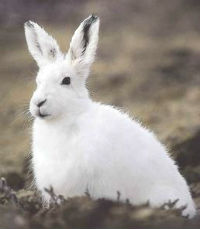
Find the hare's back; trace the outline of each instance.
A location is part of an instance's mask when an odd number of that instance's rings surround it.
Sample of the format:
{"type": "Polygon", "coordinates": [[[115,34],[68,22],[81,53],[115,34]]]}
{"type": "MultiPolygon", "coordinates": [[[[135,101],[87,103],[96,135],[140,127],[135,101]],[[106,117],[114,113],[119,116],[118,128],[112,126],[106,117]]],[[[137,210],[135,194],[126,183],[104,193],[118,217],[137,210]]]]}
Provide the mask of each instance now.
{"type": "Polygon", "coordinates": [[[82,137],[84,138],[86,144],[88,144],[97,151],[99,149],[109,154],[121,155],[123,158],[127,155],[136,160],[137,155],[141,160],[145,158],[154,157],[166,157],[166,151],[162,144],[159,142],[154,134],[144,127],[138,122],[130,118],[128,114],[120,111],[120,110],[108,105],[98,104],[94,104],[94,108],[83,118],[80,128],[82,137]]]}

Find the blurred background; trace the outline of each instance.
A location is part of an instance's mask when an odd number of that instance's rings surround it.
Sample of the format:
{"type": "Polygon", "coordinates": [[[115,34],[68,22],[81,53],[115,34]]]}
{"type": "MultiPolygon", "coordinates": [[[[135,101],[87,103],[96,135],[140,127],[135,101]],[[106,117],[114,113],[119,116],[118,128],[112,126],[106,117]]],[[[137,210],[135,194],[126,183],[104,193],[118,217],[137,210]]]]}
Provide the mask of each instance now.
{"type": "Polygon", "coordinates": [[[169,152],[176,160],[182,172],[191,186],[193,195],[198,204],[200,200],[200,110],[199,106],[200,98],[200,1],[192,0],[122,0],[103,0],[99,1],[85,0],[28,0],[0,0],[0,48],[1,52],[0,59],[0,176],[5,176],[9,182],[16,190],[24,187],[26,171],[25,166],[26,158],[30,151],[31,137],[31,122],[26,113],[31,95],[35,87],[35,76],[37,72],[37,65],[29,54],[27,48],[24,35],[23,25],[25,21],[32,20],[45,27],[46,30],[56,38],[63,52],[67,51],[71,37],[79,23],[91,13],[97,14],[101,19],[99,44],[96,61],[92,69],[88,82],[88,87],[94,100],[99,101],[117,106],[128,112],[157,134],[160,140],[167,145],[169,152]]]}

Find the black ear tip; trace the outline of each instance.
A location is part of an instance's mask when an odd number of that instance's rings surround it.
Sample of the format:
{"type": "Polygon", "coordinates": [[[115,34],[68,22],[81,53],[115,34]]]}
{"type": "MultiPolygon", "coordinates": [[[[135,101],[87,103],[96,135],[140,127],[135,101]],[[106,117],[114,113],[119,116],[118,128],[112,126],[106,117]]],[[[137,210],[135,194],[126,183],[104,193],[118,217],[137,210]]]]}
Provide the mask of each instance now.
{"type": "Polygon", "coordinates": [[[92,14],[92,15],[88,17],[88,18],[84,20],[83,30],[85,31],[88,30],[91,25],[92,24],[97,21],[98,17],[96,15],[92,14]]]}
{"type": "Polygon", "coordinates": [[[88,17],[90,18],[86,18],[88,19],[86,20],[88,24],[91,24],[98,20],[99,17],[97,15],[93,14],[92,14],[88,17]]]}
{"type": "Polygon", "coordinates": [[[30,20],[26,22],[25,21],[24,26],[30,27],[28,28],[33,28],[35,26],[33,24],[30,20]]]}
{"type": "Polygon", "coordinates": [[[91,19],[94,21],[98,19],[99,17],[97,15],[93,14],[91,14],[91,19]]]}

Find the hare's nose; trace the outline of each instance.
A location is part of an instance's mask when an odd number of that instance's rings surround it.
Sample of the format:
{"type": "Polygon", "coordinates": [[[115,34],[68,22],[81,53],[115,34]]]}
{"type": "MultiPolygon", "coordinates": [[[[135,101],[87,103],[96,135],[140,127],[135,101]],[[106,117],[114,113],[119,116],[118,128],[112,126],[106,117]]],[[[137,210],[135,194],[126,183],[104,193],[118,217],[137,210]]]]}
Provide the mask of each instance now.
{"type": "Polygon", "coordinates": [[[38,107],[40,107],[48,100],[46,99],[42,101],[41,101],[38,103],[37,104],[38,107]]]}

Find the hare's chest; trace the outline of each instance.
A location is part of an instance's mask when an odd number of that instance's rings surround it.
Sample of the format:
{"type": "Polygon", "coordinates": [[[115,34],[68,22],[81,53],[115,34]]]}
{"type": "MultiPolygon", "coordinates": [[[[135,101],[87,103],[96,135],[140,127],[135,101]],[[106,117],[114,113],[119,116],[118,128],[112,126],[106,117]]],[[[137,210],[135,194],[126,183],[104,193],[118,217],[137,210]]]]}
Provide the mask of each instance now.
{"type": "Polygon", "coordinates": [[[83,154],[83,150],[79,144],[79,135],[76,134],[76,136],[72,134],[69,135],[55,132],[49,133],[43,131],[45,130],[37,130],[33,136],[33,165],[34,175],[36,183],[37,188],[42,191],[46,188],[53,187],[56,194],[61,194],[68,197],[68,196],[79,195],[83,194],[87,188],[88,179],[87,168],[84,162],[83,154]]]}
{"type": "MultiPolygon", "coordinates": [[[[53,187],[56,194],[61,194],[66,197],[78,195],[83,195],[87,188],[88,183],[90,179],[89,178],[88,172],[83,159],[72,155],[60,155],[54,150],[55,155],[51,155],[47,159],[44,151],[34,151],[33,156],[33,165],[34,175],[36,183],[37,188],[43,192],[45,188],[53,187]]],[[[72,147],[70,153],[78,154],[77,151],[72,152],[72,147]]]]}

